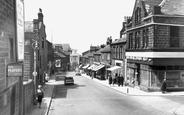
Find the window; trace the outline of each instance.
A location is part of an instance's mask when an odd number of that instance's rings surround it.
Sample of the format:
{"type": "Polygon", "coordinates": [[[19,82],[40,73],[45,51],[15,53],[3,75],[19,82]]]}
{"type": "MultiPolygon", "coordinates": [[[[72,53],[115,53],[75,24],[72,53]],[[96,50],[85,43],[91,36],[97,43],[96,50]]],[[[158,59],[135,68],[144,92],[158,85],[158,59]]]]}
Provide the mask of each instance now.
{"type": "Polygon", "coordinates": [[[119,46],[117,46],[117,57],[115,58],[119,59],[119,46]]]}
{"type": "Polygon", "coordinates": [[[42,48],[44,48],[44,38],[42,38],[42,48]]]}
{"type": "Polygon", "coordinates": [[[147,48],[148,46],[148,36],[149,32],[148,34],[148,29],[144,29],[143,32],[143,48],[147,48]]]}
{"type": "Polygon", "coordinates": [[[175,26],[171,26],[170,29],[170,47],[179,47],[179,27],[175,26]]]}
{"type": "Polygon", "coordinates": [[[141,21],[141,8],[138,7],[135,11],[135,24],[139,24],[141,21]]]}
{"type": "Polygon", "coordinates": [[[135,33],[135,48],[140,48],[140,31],[139,31],[135,33]]]}
{"type": "Polygon", "coordinates": [[[107,60],[110,60],[110,54],[107,54],[107,60]]]}
{"type": "Polygon", "coordinates": [[[128,46],[129,44],[129,49],[132,49],[133,45],[133,33],[130,33],[129,36],[129,43],[128,46]]]}
{"type": "Polygon", "coordinates": [[[14,60],[14,48],[15,50],[14,45],[13,38],[9,38],[9,44],[10,52],[9,50],[10,56],[10,60],[14,60]]]}

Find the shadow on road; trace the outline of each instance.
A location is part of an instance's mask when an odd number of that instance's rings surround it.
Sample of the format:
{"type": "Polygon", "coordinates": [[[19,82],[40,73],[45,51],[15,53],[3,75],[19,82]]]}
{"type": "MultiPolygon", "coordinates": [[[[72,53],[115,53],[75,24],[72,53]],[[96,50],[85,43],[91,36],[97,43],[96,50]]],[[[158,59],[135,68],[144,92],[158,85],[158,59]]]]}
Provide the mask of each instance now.
{"type": "Polygon", "coordinates": [[[67,96],[68,90],[71,89],[75,89],[79,87],[85,87],[85,85],[80,85],[76,84],[72,85],[66,85],[63,84],[55,86],[55,89],[53,98],[66,98],[67,96]]]}

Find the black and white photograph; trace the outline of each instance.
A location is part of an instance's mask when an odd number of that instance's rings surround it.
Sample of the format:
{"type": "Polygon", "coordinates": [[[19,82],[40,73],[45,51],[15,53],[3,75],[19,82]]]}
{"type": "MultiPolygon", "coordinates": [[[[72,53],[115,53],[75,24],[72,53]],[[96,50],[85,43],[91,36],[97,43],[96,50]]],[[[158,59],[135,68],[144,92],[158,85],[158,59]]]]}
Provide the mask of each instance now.
{"type": "Polygon", "coordinates": [[[0,115],[184,115],[184,0],[0,0],[0,115]]]}

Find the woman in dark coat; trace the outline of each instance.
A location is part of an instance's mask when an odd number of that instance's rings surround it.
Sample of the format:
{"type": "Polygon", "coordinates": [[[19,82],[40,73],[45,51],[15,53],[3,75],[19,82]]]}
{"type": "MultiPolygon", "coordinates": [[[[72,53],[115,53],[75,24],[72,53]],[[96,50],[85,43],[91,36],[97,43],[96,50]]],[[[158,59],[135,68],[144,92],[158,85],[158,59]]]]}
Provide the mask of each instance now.
{"type": "Polygon", "coordinates": [[[112,83],[112,78],[113,77],[109,76],[109,83],[110,87],[112,83]]]}
{"type": "Polygon", "coordinates": [[[165,93],[167,88],[165,87],[167,87],[166,83],[166,79],[164,78],[162,82],[162,86],[161,87],[162,93],[165,93]]]}

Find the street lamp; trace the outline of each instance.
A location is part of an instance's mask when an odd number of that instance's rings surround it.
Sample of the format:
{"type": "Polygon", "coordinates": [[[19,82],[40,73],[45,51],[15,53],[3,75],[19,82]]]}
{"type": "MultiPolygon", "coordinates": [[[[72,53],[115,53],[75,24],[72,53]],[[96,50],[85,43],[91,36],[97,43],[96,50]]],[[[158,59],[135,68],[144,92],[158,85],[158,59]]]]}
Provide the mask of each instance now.
{"type": "Polygon", "coordinates": [[[36,101],[37,89],[36,78],[37,74],[36,69],[36,51],[38,48],[38,41],[37,41],[33,39],[31,40],[33,40],[32,47],[34,51],[34,65],[33,74],[32,72],[34,79],[34,97],[33,101],[35,101],[32,103],[36,104],[37,102],[36,101]]]}

